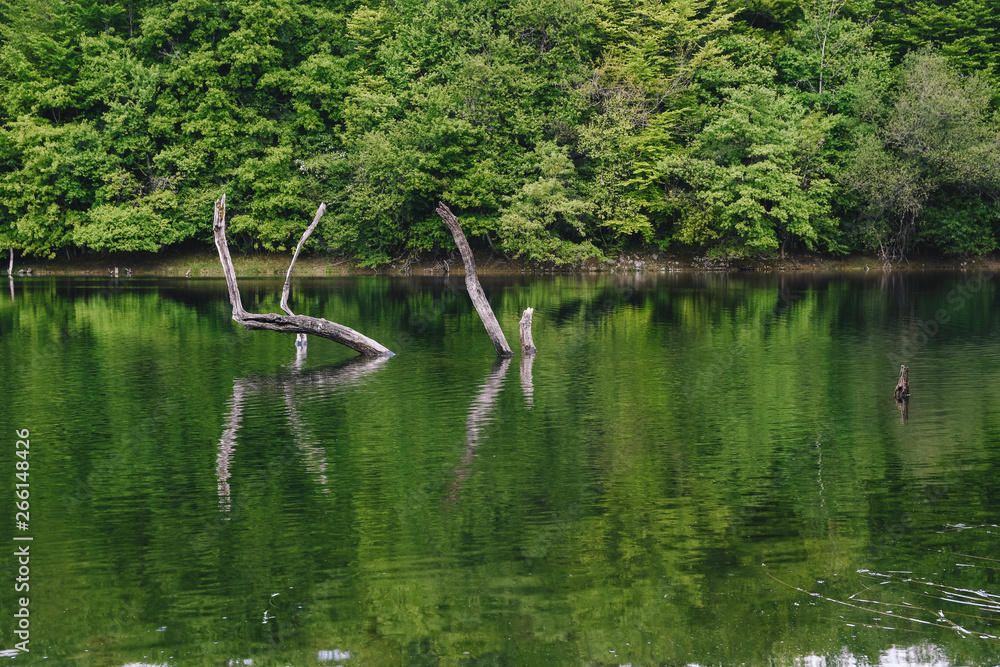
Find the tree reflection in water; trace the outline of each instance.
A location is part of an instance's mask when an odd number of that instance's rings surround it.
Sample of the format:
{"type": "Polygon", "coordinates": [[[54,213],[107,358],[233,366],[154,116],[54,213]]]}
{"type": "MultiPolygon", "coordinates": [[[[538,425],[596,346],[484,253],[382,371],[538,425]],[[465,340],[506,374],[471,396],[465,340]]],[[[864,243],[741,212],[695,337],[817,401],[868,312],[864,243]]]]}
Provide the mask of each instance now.
{"type": "Polygon", "coordinates": [[[296,359],[287,366],[285,371],[268,378],[246,377],[235,380],[223,431],[218,446],[216,472],[220,511],[228,515],[231,509],[230,468],[237,444],[237,434],[243,422],[243,407],[248,396],[267,388],[277,388],[283,393],[287,411],[286,415],[294,446],[305,461],[307,470],[313,474],[325,493],[329,491],[326,485],[326,473],[327,465],[325,451],[298,408],[297,393],[305,387],[342,388],[356,385],[381,368],[390,357],[357,357],[337,366],[305,372],[302,368],[306,357],[306,347],[296,342],[296,359]]]}

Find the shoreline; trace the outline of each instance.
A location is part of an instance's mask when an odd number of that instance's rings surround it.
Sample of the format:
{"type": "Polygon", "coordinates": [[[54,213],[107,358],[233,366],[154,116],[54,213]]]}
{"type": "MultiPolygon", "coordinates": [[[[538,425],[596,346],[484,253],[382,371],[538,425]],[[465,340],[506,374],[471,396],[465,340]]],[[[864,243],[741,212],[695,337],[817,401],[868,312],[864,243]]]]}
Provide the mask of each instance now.
{"type": "MultiPolygon", "coordinates": [[[[800,253],[781,258],[718,260],[691,254],[643,251],[627,251],[602,261],[594,260],[560,266],[511,259],[486,252],[476,253],[477,273],[481,275],[548,275],[701,272],[765,273],[824,273],[890,271],[1000,271],[1000,256],[950,257],[916,255],[908,260],[887,265],[875,256],[855,255],[839,258],[807,253],[800,253]]],[[[14,273],[20,276],[48,276],[113,277],[117,267],[120,277],[224,277],[217,253],[205,250],[167,251],[161,253],[93,253],[77,258],[15,258],[14,273]]],[[[383,275],[400,276],[464,275],[464,266],[456,250],[449,254],[426,258],[401,259],[378,267],[357,266],[352,258],[302,254],[296,263],[294,277],[383,275]]],[[[233,254],[234,265],[239,277],[285,276],[292,252],[281,253],[233,254]]]]}

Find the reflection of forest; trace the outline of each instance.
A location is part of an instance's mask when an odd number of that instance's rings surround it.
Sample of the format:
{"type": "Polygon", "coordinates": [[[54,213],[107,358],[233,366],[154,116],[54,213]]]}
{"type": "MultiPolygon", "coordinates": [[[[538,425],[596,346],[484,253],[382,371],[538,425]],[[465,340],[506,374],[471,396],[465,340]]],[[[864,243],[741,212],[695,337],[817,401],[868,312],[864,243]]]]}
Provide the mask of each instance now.
{"type": "MultiPolygon", "coordinates": [[[[212,665],[269,650],[276,664],[305,664],[337,645],[361,662],[461,662],[465,653],[500,664],[805,664],[811,655],[860,664],[889,664],[890,653],[912,664],[995,664],[998,611],[941,599],[938,583],[988,606],[997,592],[996,531],[999,420],[985,405],[1000,393],[996,339],[1000,316],[990,280],[958,305],[947,300],[968,278],[915,277],[906,285],[882,277],[717,275],[692,277],[512,279],[493,304],[505,327],[530,302],[540,315],[535,336],[542,354],[514,388],[509,365],[490,369],[481,325],[465,300],[441,298],[441,280],[367,278],[314,284],[299,295],[310,310],[375,323],[379,338],[408,337],[391,363],[336,363],[340,350],[324,341],[310,347],[310,362],[335,364],[313,371],[300,361],[271,374],[293,354],[291,336],[244,333],[229,320],[221,281],[172,281],[165,299],[154,283],[93,281],[16,281],[16,302],[0,301],[0,363],[9,370],[0,421],[23,417],[55,433],[37,459],[47,554],[67,577],[38,592],[39,627],[59,628],[80,654],[109,629],[137,644],[164,623],[156,639],[195,652],[209,636],[212,665]],[[915,394],[905,428],[889,399],[899,367],[890,356],[941,307],[951,318],[911,359],[915,394]],[[939,610],[974,638],[922,612],[929,625],[901,620],[906,606],[939,610]],[[274,622],[257,632],[263,603],[274,622]]],[[[274,280],[246,290],[266,305],[274,296],[274,280]]],[[[110,665],[140,659],[114,647],[110,665]]]]}

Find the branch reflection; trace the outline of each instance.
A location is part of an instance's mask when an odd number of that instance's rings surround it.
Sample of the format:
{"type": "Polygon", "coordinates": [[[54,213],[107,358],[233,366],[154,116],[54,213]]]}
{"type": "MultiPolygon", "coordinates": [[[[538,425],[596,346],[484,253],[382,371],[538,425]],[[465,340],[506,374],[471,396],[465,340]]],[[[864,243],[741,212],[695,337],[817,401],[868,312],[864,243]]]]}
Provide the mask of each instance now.
{"type": "Polygon", "coordinates": [[[288,365],[287,372],[266,378],[247,377],[234,380],[233,394],[228,404],[229,409],[218,447],[216,470],[220,512],[228,514],[232,508],[230,480],[231,474],[230,469],[237,445],[237,434],[242,424],[244,405],[247,398],[265,388],[279,388],[285,396],[286,416],[294,447],[305,462],[306,468],[316,479],[326,493],[327,465],[325,451],[298,408],[301,391],[310,388],[334,389],[355,386],[382,367],[389,357],[370,358],[358,357],[338,366],[306,372],[301,370],[305,357],[305,345],[297,349],[297,359],[288,365]]]}
{"type": "Polygon", "coordinates": [[[504,383],[511,362],[510,358],[498,358],[472,403],[467,421],[466,434],[466,444],[460,463],[454,471],[454,477],[446,501],[454,501],[463,487],[472,470],[472,463],[475,457],[476,449],[480,443],[484,426],[491,421],[491,414],[504,383]]]}

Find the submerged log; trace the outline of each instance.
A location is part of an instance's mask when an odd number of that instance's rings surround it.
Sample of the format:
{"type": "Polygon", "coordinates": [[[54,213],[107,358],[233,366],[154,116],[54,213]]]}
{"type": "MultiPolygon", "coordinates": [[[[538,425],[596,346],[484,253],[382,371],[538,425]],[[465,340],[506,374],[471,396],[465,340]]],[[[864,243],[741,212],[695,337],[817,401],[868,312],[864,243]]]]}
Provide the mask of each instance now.
{"type": "MultiPolygon", "coordinates": [[[[243,308],[234,269],[229,251],[225,233],[225,194],[221,199],[216,201],[213,226],[215,241],[226,280],[233,311],[232,318],[249,330],[267,330],[298,334],[311,334],[332,340],[348,347],[367,357],[390,357],[395,354],[379,343],[348,327],[320,318],[299,315],[259,314],[249,313],[243,308]]],[[[286,278],[286,282],[282,297],[282,304],[287,313],[287,295],[288,283],[294,263],[294,258],[286,278]]],[[[322,213],[317,211],[317,218],[307,231],[296,250],[296,256],[305,238],[315,227],[322,213]]]]}
{"type": "Polygon", "coordinates": [[[510,358],[514,355],[508,344],[482,288],[477,275],[475,261],[466,238],[456,217],[444,203],[439,203],[436,211],[446,224],[451,232],[460,251],[465,267],[465,281],[468,292],[494,346],[499,358],[510,358]]]}
{"type": "Polygon", "coordinates": [[[895,388],[894,395],[897,401],[902,401],[906,399],[910,396],[909,387],[909,380],[908,367],[905,365],[901,365],[899,379],[895,388]]]}

